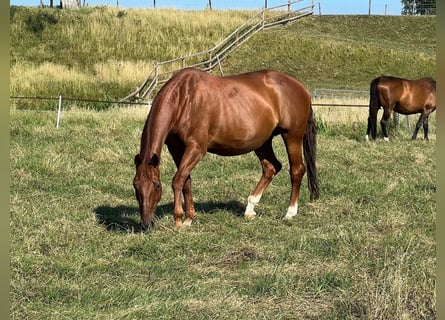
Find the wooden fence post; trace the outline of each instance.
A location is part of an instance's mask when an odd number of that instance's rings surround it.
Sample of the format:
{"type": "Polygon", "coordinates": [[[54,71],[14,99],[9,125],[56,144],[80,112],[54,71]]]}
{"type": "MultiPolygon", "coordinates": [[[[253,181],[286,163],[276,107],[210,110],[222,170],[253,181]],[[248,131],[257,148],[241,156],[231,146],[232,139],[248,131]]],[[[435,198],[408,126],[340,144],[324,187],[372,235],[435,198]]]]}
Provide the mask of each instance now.
{"type": "Polygon", "coordinates": [[[60,124],[61,110],[62,103],[62,99],[61,95],[59,95],[58,112],[57,117],[56,128],[59,128],[60,124]]]}

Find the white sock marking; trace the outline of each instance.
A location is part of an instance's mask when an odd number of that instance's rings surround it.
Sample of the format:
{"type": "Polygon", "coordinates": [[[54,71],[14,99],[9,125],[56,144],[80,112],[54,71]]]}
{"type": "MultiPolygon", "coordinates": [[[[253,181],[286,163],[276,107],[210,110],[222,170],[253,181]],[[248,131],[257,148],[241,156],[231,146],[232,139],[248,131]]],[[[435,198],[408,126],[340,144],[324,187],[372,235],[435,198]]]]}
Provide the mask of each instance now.
{"type": "Polygon", "coordinates": [[[261,195],[253,196],[252,195],[248,197],[248,203],[246,207],[245,214],[244,212],[245,217],[251,219],[255,217],[256,216],[256,212],[254,211],[254,207],[258,204],[261,198],[261,195]]]}
{"type": "Polygon", "coordinates": [[[298,204],[293,205],[295,206],[289,206],[286,214],[284,218],[285,219],[291,219],[295,216],[297,215],[298,211],[298,204]]]}

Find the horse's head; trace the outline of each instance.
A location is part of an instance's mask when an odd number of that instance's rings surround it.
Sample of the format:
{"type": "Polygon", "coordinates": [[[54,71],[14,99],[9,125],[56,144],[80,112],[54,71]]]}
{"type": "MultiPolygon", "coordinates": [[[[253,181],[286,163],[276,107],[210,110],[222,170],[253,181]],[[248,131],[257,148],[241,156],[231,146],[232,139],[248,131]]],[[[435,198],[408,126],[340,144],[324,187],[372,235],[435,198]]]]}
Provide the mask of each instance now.
{"type": "Polygon", "coordinates": [[[160,178],[159,163],[159,159],[157,155],[155,155],[147,162],[142,160],[141,156],[137,154],[134,160],[136,167],[136,174],[133,181],[133,185],[135,190],[136,199],[138,200],[141,217],[141,221],[144,228],[154,226],[154,215],[156,207],[160,200],[161,199],[162,189],[160,178]]]}

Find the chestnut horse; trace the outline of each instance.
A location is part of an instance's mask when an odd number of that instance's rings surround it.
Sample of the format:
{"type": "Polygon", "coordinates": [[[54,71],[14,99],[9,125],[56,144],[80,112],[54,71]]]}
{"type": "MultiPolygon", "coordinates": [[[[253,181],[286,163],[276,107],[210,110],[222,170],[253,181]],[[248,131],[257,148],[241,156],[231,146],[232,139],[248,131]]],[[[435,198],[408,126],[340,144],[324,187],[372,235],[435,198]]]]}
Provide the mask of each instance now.
{"type": "Polygon", "coordinates": [[[136,173],[133,182],[136,197],[138,201],[143,228],[154,226],[155,209],[161,197],[162,188],[159,169],[162,146],[166,145],[177,167],[172,183],[174,194],[174,210],[173,214],[176,226],[190,225],[196,214],[192,197],[190,173],[207,152],[225,156],[239,155],[254,151],[262,164],[262,176],[249,198],[244,216],[252,219],[256,214],[254,209],[271,180],[281,169],[281,164],[277,159],[272,148],[272,140],[274,136],[281,135],[285,144],[290,164],[291,192],[289,205],[285,218],[291,218],[297,214],[300,185],[307,166],[308,185],[311,200],[319,198],[319,194],[315,162],[316,148],[316,135],[310,94],[303,84],[288,75],[275,71],[260,71],[224,77],[213,76],[201,70],[187,68],[177,72],[160,90],[154,100],[143,129],[139,154],[135,156],[136,173]],[[182,195],[184,199],[186,217],[183,223],[182,195]],[[302,148],[306,164],[303,162],[302,148]]]}
{"type": "Polygon", "coordinates": [[[366,140],[369,140],[369,133],[373,139],[375,139],[377,130],[377,113],[381,106],[383,107],[383,114],[380,122],[384,138],[384,140],[388,140],[387,129],[387,122],[391,115],[392,111],[405,115],[421,113],[413,133],[412,138],[414,141],[420,128],[423,124],[424,139],[428,141],[428,120],[429,116],[436,108],[436,81],[428,78],[424,78],[416,80],[410,80],[387,76],[380,76],[371,81],[370,88],[370,96],[368,125],[366,135],[366,140]]]}

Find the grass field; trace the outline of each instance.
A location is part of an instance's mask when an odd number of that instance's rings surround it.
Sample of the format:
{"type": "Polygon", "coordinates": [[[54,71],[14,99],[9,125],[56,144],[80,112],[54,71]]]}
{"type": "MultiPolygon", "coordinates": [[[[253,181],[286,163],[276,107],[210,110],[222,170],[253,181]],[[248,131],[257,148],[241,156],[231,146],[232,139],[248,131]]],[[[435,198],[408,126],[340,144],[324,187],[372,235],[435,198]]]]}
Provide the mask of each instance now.
{"type": "Polygon", "coordinates": [[[161,168],[164,193],[157,211],[159,219],[156,229],[144,233],[139,230],[139,214],[131,183],[134,175],[133,158],[137,152],[146,109],[114,109],[104,112],[77,110],[64,113],[60,129],[55,128],[56,113],[10,111],[10,165],[11,177],[10,200],[11,264],[11,319],[432,319],[436,316],[436,244],[435,240],[436,202],[435,120],[432,120],[430,142],[409,140],[412,130],[391,130],[391,141],[364,141],[365,124],[334,123],[327,120],[336,114],[320,109],[316,111],[319,126],[317,159],[321,189],[321,199],[309,203],[305,177],[303,182],[299,215],[291,222],[281,220],[286,210],[290,185],[284,148],[279,138],[275,140],[278,158],[282,160],[284,168],[265,193],[258,207],[259,216],[254,221],[245,221],[242,216],[247,197],[259,178],[261,169],[253,154],[230,158],[207,155],[193,172],[194,194],[199,216],[192,227],[176,231],[172,216],[172,193],[169,186],[175,168],[167,152],[163,153],[161,168]]]}
{"type": "MultiPolygon", "coordinates": [[[[436,319],[436,113],[430,119],[430,142],[410,140],[417,115],[410,118],[411,128],[406,128],[405,117],[401,117],[399,130],[391,121],[389,144],[381,140],[365,142],[367,108],[314,107],[318,131],[318,171],[322,198],[310,203],[305,177],[300,198],[299,215],[292,221],[282,221],[288,205],[290,183],[285,151],[279,137],[273,142],[284,169],[271,183],[257,208],[258,218],[248,222],[242,217],[247,198],[260,177],[261,167],[253,154],[230,158],[207,155],[192,173],[197,218],[192,227],[176,230],[173,223],[171,180],[176,168],[165,150],[160,164],[164,193],[157,210],[157,228],[141,233],[137,202],[133,194],[134,156],[139,150],[140,137],[146,116],[147,108],[111,108],[112,104],[96,105],[65,104],[60,128],[56,129],[56,112],[53,101],[10,99],[10,315],[12,319],[342,319],[436,319]]],[[[10,95],[114,100],[129,94],[146,76],[154,62],[210,48],[254,14],[242,11],[119,10],[105,7],[64,10],[10,7],[10,95]]],[[[265,68],[281,70],[300,79],[309,89],[322,88],[368,90],[370,80],[383,73],[407,78],[434,77],[436,72],[436,17],[352,16],[312,16],[291,25],[267,30],[254,36],[222,63],[226,75],[265,68]]],[[[367,104],[367,98],[350,103],[367,104]]]]}

